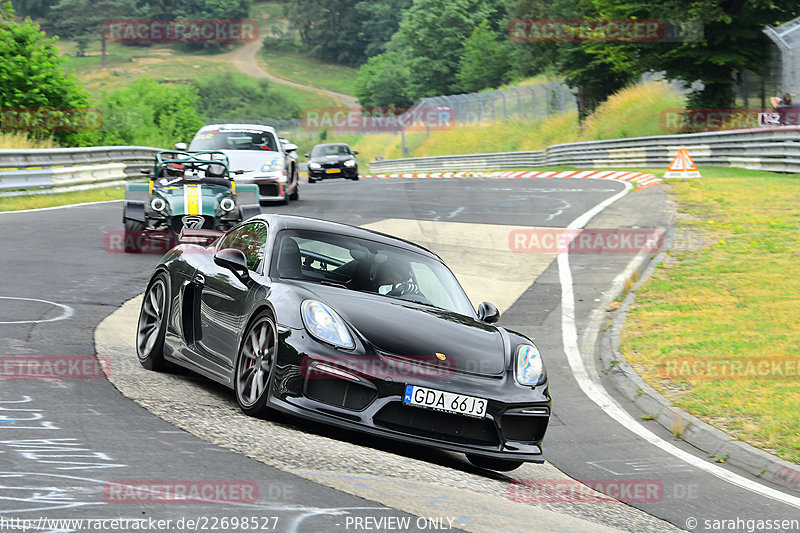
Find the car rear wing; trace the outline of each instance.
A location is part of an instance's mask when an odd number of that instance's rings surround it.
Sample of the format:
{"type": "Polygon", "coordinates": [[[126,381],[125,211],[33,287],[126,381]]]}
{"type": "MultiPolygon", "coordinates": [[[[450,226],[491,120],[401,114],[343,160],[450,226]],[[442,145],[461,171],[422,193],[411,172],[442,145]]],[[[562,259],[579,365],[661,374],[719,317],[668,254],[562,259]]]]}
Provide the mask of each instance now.
{"type": "Polygon", "coordinates": [[[183,228],[180,233],[179,238],[179,244],[196,244],[202,246],[208,246],[225,233],[222,231],[210,229],[191,229],[183,228]]]}

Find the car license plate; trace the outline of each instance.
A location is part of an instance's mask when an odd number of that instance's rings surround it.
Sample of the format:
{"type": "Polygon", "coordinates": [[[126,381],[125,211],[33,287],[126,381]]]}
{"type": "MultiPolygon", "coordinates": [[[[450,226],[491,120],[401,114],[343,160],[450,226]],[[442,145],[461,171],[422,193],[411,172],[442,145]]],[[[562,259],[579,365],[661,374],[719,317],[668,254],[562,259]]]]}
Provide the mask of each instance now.
{"type": "Polygon", "coordinates": [[[326,173],[329,174],[341,173],[341,169],[326,169],[326,173]]]}
{"type": "Polygon", "coordinates": [[[480,418],[486,415],[487,400],[480,398],[458,394],[422,387],[410,385],[406,385],[403,403],[407,405],[428,408],[441,411],[480,418]]]}

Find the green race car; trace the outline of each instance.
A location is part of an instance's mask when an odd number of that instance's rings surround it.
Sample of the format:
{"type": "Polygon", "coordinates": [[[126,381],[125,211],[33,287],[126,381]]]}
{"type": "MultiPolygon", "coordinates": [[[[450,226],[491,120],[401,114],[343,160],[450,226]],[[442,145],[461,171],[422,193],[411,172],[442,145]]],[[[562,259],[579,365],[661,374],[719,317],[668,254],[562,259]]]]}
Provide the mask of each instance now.
{"type": "Polygon", "coordinates": [[[142,171],[151,178],[148,183],[130,183],[126,185],[126,196],[123,213],[125,252],[156,251],[165,252],[177,243],[178,237],[183,230],[227,230],[242,221],[261,213],[257,186],[252,184],[236,184],[232,177],[227,156],[219,151],[173,151],[160,151],[156,156],[153,170],[142,171]]]}

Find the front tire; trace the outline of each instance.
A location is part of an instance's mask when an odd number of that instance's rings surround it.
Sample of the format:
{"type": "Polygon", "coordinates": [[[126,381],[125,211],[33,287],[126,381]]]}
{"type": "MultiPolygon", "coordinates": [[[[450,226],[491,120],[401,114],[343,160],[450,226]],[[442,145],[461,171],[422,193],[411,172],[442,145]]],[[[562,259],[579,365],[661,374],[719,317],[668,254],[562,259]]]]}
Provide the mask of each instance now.
{"type": "Polygon", "coordinates": [[[127,253],[140,253],[142,248],[141,243],[144,233],[145,223],[130,219],[125,219],[124,228],[124,251],[127,253]]]}
{"type": "Polygon", "coordinates": [[[273,319],[269,311],[262,311],[252,321],[245,332],[237,359],[234,381],[234,388],[237,401],[242,411],[249,416],[262,417],[269,413],[269,409],[266,405],[269,395],[271,371],[276,359],[277,349],[277,330],[273,319]]]}
{"type": "Polygon", "coordinates": [[[294,190],[289,197],[292,201],[296,201],[299,200],[299,182],[296,182],[296,184],[294,190]]]}
{"type": "Polygon", "coordinates": [[[166,273],[160,271],[151,281],[145,293],[138,321],[136,343],[138,359],[142,366],[149,370],[159,371],[166,369],[166,362],[163,356],[163,351],[169,312],[169,281],[166,273]]]}
{"type": "Polygon", "coordinates": [[[495,471],[506,472],[514,470],[520,467],[523,463],[523,461],[518,461],[498,459],[472,454],[466,454],[467,459],[476,467],[495,471]]]}

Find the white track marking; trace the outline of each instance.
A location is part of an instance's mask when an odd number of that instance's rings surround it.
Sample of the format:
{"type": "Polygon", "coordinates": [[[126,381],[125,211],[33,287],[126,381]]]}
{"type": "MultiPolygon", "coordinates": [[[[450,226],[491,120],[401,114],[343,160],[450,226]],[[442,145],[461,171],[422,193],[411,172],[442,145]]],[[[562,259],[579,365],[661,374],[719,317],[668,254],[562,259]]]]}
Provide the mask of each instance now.
{"type": "MultiPolygon", "coordinates": [[[[664,440],[643,426],[617,403],[608,393],[596,377],[587,372],[578,344],[578,338],[575,317],[575,303],[572,276],[569,261],[569,252],[565,251],[558,254],[557,260],[561,288],[562,322],[562,339],[565,353],[572,372],[582,391],[609,416],[627,429],[656,447],[693,466],[729,483],[763,496],[795,507],[800,508],[800,498],[776,490],[707,462],[687,452],[664,440]]],[[[591,219],[613,203],[627,194],[632,187],[630,183],[621,181],[625,186],[624,190],[608,198],[580,216],[568,225],[566,229],[579,229],[584,227],[591,219]]]]}
{"type": "Polygon", "coordinates": [[[62,314],[54,318],[49,319],[35,320],[4,321],[0,321],[0,324],[14,324],[37,323],[53,322],[68,319],[74,314],[74,309],[66,305],[44,300],[31,298],[11,297],[6,297],[0,296],[0,299],[24,301],[30,301],[48,304],[62,309],[62,314]]]}
{"type": "Polygon", "coordinates": [[[21,210],[7,211],[0,211],[0,215],[8,214],[27,213],[42,211],[46,211],[86,206],[98,205],[125,201],[122,198],[117,200],[112,200],[82,203],[48,207],[21,210]]]}

